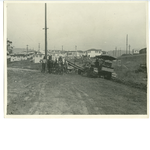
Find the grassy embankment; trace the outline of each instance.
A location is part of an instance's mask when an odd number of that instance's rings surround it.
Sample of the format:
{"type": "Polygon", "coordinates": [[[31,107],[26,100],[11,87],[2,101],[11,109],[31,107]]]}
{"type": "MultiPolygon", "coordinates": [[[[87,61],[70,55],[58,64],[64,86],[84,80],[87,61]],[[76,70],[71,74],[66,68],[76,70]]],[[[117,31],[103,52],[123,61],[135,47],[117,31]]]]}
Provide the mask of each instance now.
{"type": "Polygon", "coordinates": [[[117,80],[118,82],[122,82],[126,84],[130,84],[129,85],[138,87],[145,90],[147,89],[147,72],[135,72],[140,68],[140,64],[146,64],[146,55],[144,54],[140,54],[138,55],[124,56],[117,58],[116,62],[114,64],[114,69],[117,74],[117,80]]]}

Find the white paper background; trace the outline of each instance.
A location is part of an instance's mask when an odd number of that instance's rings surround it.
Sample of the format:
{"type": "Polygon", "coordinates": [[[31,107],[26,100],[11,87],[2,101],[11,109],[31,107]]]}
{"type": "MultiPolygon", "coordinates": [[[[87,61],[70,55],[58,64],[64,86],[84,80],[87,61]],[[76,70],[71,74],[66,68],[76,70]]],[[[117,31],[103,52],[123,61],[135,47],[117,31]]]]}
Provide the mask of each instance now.
{"type": "Polygon", "coordinates": [[[4,82],[3,68],[4,64],[3,63],[3,3],[4,2],[0,1],[0,45],[1,55],[0,59],[1,71],[0,77],[1,75],[1,84],[0,97],[1,95],[0,108],[0,149],[3,150],[56,150],[54,149],[60,150],[64,149],[65,150],[83,150],[87,149],[92,150],[112,150],[110,149],[119,150],[150,150],[150,119],[4,119],[3,104],[3,80],[4,82]]]}

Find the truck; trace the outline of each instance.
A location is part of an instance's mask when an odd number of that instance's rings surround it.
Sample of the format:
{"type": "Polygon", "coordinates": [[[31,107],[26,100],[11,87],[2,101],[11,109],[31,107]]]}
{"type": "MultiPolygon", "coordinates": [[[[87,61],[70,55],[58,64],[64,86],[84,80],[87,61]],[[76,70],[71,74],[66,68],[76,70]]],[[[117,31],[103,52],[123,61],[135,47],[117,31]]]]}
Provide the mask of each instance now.
{"type": "Polygon", "coordinates": [[[112,74],[114,71],[114,69],[112,65],[113,61],[117,59],[116,58],[108,55],[103,54],[103,55],[96,56],[93,58],[93,62],[95,63],[88,63],[84,66],[80,66],[68,60],[67,59],[68,65],[69,65],[78,70],[78,74],[81,74],[83,76],[93,77],[95,78],[104,76],[103,77],[106,79],[111,79],[112,75],[112,74]],[[100,65],[99,66],[99,61],[100,61],[104,62],[100,65]],[[96,60],[98,60],[98,65],[96,64],[96,60]]]}
{"type": "Polygon", "coordinates": [[[95,56],[95,59],[100,60],[102,63],[98,66],[94,65],[96,66],[93,66],[93,72],[96,72],[100,78],[102,76],[106,79],[111,79],[112,75],[112,74],[114,71],[114,69],[112,65],[114,60],[116,60],[116,58],[112,56],[108,55],[102,55],[98,56],[95,56]]]}

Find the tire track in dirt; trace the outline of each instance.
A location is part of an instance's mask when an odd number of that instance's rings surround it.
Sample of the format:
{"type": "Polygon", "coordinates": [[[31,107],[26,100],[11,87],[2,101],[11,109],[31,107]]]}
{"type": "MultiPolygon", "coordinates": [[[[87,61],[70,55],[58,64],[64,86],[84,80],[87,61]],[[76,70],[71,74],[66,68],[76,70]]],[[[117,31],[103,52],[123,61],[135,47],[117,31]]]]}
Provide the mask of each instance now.
{"type": "Polygon", "coordinates": [[[74,82],[65,82],[65,83],[60,85],[61,90],[60,93],[59,97],[64,99],[65,104],[66,102],[67,108],[67,112],[70,114],[88,114],[88,111],[83,100],[81,99],[83,99],[81,94],[78,92],[76,92],[76,89],[74,87],[74,82]]]}
{"type": "Polygon", "coordinates": [[[49,82],[46,86],[46,94],[45,98],[46,96],[45,102],[46,100],[46,107],[44,109],[44,114],[51,114],[55,115],[66,114],[67,112],[69,113],[67,105],[66,100],[62,94],[63,89],[62,86],[55,86],[59,83],[55,82],[54,81],[53,85],[54,86],[48,89],[47,87],[48,87],[50,83],[49,82]]]}
{"type": "Polygon", "coordinates": [[[40,83],[38,87],[38,91],[36,91],[40,93],[39,94],[38,101],[34,101],[32,102],[32,106],[29,111],[28,114],[37,115],[39,114],[39,110],[42,109],[41,106],[40,107],[42,101],[45,101],[45,84],[47,83],[40,83]]]}
{"type": "Polygon", "coordinates": [[[86,108],[90,115],[90,113],[94,114],[92,113],[97,114],[104,114],[104,112],[102,108],[101,107],[97,107],[95,102],[93,98],[89,95],[80,89],[79,90],[79,86],[77,89],[74,85],[75,93],[79,96],[77,97],[82,98],[82,106],[84,102],[85,109],[86,108]]]}

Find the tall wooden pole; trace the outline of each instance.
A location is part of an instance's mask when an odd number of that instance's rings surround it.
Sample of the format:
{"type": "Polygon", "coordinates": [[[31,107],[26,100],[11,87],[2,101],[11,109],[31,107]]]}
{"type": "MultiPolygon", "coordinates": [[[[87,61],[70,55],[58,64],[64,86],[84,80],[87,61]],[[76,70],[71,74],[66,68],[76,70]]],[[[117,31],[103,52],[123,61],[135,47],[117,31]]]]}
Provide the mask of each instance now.
{"type": "Polygon", "coordinates": [[[126,36],[126,55],[128,52],[128,33],[126,36]]]}
{"type": "Polygon", "coordinates": [[[47,61],[47,4],[45,2],[45,53],[46,63],[47,61]]]}

